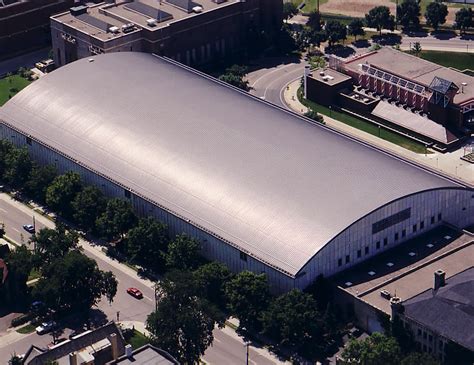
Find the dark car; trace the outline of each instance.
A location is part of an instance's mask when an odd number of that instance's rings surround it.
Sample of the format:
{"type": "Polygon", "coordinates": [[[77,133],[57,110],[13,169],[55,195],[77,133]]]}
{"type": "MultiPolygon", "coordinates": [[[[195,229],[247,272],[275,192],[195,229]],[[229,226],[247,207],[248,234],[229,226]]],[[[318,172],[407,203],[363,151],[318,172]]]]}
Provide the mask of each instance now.
{"type": "Polygon", "coordinates": [[[35,233],[35,227],[33,225],[29,224],[27,225],[23,225],[23,229],[24,229],[28,232],[32,234],[35,233]]]}
{"type": "Polygon", "coordinates": [[[127,289],[127,293],[138,299],[142,299],[143,298],[143,294],[142,293],[139,289],[131,287],[127,289]]]}

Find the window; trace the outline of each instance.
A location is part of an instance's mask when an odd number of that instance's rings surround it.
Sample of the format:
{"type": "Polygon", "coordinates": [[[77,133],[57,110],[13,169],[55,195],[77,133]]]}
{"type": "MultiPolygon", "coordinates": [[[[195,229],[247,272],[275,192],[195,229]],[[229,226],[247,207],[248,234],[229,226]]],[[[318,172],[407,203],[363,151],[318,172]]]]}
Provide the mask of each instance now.
{"type": "Polygon", "coordinates": [[[372,225],[372,234],[374,234],[379,232],[394,225],[410,218],[411,216],[411,208],[407,208],[407,209],[401,211],[388,217],[376,222],[372,225]]]}
{"type": "Polygon", "coordinates": [[[438,213],[438,217],[436,218],[438,218],[438,222],[442,220],[442,214],[440,213],[438,213]]]}
{"type": "Polygon", "coordinates": [[[376,249],[380,249],[380,241],[377,241],[376,244],[376,249]]]}
{"type": "Polygon", "coordinates": [[[338,261],[338,265],[339,267],[342,266],[342,258],[339,258],[338,261]]]}
{"type": "Polygon", "coordinates": [[[388,239],[386,238],[384,238],[383,243],[383,244],[385,247],[388,243],[388,239]]]}
{"type": "Polygon", "coordinates": [[[421,336],[422,334],[422,332],[420,328],[418,328],[417,333],[418,336],[421,336]]]}
{"type": "Polygon", "coordinates": [[[240,259],[243,261],[247,262],[247,254],[244,252],[240,251],[240,259]]]}
{"type": "Polygon", "coordinates": [[[402,232],[402,238],[405,238],[406,236],[406,229],[403,229],[402,232]]]}
{"type": "Polygon", "coordinates": [[[397,233],[399,232],[395,233],[395,234],[394,238],[396,242],[399,238],[399,233],[397,233]]]}
{"type": "Polygon", "coordinates": [[[350,262],[350,255],[346,255],[346,256],[345,260],[346,264],[350,262]]]}
{"type": "Polygon", "coordinates": [[[420,230],[424,229],[424,221],[423,219],[420,223],[420,230]]]}
{"type": "Polygon", "coordinates": [[[32,145],[32,141],[31,137],[28,137],[27,135],[26,139],[26,143],[31,146],[32,145]]]}
{"type": "Polygon", "coordinates": [[[417,230],[417,224],[414,224],[413,227],[413,232],[414,234],[417,230]]]}
{"type": "Polygon", "coordinates": [[[360,258],[362,253],[363,252],[359,249],[357,252],[357,258],[360,258]]]}
{"type": "Polygon", "coordinates": [[[431,334],[428,336],[429,342],[431,342],[433,341],[433,336],[431,334]]]}
{"type": "Polygon", "coordinates": [[[427,339],[427,333],[423,331],[423,339],[427,339]]]}
{"type": "Polygon", "coordinates": [[[434,224],[435,222],[435,216],[432,216],[431,219],[431,224],[434,224]]]}
{"type": "Polygon", "coordinates": [[[369,254],[369,248],[367,245],[365,248],[365,253],[366,255],[369,254]]]}

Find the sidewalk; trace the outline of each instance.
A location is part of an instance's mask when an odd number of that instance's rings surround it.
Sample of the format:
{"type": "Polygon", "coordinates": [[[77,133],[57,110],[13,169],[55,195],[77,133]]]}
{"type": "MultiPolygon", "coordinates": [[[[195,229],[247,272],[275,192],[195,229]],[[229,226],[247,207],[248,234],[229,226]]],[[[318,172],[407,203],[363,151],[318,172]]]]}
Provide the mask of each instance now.
{"type": "MultiPolygon", "coordinates": [[[[462,148],[455,151],[443,154],[428,149],[429,153],[426,155],[416,153],[395,144],[382,139],[378,137],[355,128],[327,116],[323,115],[324,122],[330,128],[372,145],[401,157],[423,165],[431,169],[438,170],[445,174],[462,180],[470,184],[474,184],[474,164],[470,164],[460,159],[463,152],[462,148]]],[[[308,110],[304,105],[300,103],[297,97],[297,91],[300,85],[299,79],[288,84],[283,93],[283,97],[284,101],[291,110],[302,115],[308,110]]],[[[470,142],[474,144],[474,139],[470,142]]]]}

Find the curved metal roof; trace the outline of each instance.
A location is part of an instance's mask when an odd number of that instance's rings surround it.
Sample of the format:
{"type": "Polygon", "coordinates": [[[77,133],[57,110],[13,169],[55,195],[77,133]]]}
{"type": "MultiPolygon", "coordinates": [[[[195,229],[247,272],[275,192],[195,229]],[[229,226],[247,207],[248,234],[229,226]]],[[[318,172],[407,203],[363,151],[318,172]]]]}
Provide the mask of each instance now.
{"type": "Polygon", "coordinates": [[[63,67],[33,83],[9,101],[0,111],[0,118],[38,139],[231,242],[255,257],[293,276],[332,238],[362,216],[395,199],[420,191],[457,185],[322,127],[313,125],[268,104],[168,61],[144,53],[115,53],[94,57],[94,62],[83,59],[63,67]]]}

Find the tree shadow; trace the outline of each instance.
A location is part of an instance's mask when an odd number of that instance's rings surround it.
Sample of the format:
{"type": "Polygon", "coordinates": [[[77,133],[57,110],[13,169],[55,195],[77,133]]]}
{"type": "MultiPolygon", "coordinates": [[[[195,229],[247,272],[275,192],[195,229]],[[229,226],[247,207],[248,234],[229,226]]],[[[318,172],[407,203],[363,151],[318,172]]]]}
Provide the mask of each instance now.
{"type": "Polygon", "coordinates": [[[457,35],[455,31],[451,30],[437,30],[439,31],[434,31],[430,34],[437,39],[442,40],[448,40],[456,37],[457,35]]]}
{"type": "Polygon", "coordinates": [[[429,33],[426,29],[422,28],[419,28],[415,29],[404,29],[403,32],[406,35],[410,37],[416,37],[423,38],[428,36],[429,34],[429,33]]]}
{"type": "Polygon", "coordinates": [[[401,43],[401,36],[397,34],[391,33],[387,34],[377,35],[372,36],[372,38],[373,42],[377,43],[383,46],[388,45],[392,46],[401,43]]]}
{"type": "Polygon", "coordinates": [[[474,40],[474,34],[464,33],[460,35],[460,39],[465,40],[474,40]]]}
{"type": "Polygon", "coordinates": [[[370,44],[368,40],[366,39],[362,39],[352,42],[352,45],[357,48],[366,48],[370,47],[370,44]]]}
{"type": "Polygon", "coordinates": [[[329,47],[329,46],[325,48],[325,53],[327,54],[331,54],[335,55],[339,57],[346,58],[351,56],[355,53],[355,49],[351,47],[344,45],[337,44],[329,47]]]}

